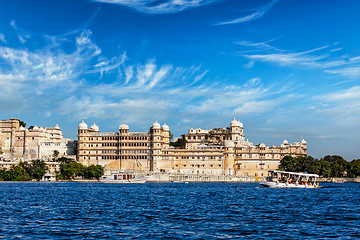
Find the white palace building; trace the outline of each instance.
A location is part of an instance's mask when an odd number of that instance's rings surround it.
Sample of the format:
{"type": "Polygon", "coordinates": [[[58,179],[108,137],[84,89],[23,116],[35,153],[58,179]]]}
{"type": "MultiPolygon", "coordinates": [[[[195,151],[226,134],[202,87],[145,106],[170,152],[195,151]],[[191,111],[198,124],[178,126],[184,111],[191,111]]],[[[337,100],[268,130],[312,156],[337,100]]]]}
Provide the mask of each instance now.
{"type": "Polygon", "coordinates": [[[127,170],[147,171],[190,174],[226,175],[247,176],[267,176],[269,170],[276,170],[282,158],[287,155],[295,156],[307,156],[307,144],[305,140],[291,144],[286,140],[279,146],[268,146],[263,143],[256,145],[245,139],[243,124],[235,119],[230,122],[230,126],[225,128],[215,128],[210,130],[196,129],[190,129],[187,134],[182,135],[182,139],[186,142],[184,146],[175,148],[170,143],[171,135],[169,126],[165,124],[161,126],[157,121],[150,127],[148,132],[131,132],[128,125],[121,124],[117,132],[100,132],[99,128],[95,123],[89,127],[83,120],[78,127],[78,143],[77,158],[79,162],[87,166],[91,164],[99,164],[112,171],[127,170]]]}

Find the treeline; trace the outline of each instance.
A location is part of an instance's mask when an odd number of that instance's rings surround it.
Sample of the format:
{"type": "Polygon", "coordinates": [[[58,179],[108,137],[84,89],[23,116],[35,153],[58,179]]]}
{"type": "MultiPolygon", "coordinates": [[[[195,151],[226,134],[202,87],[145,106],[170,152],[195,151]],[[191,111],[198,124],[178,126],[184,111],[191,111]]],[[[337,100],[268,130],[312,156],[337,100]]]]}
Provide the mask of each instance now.
{"type": "Polygon", "coordinates": [[[45,174],[48,169],[45,162],[41,160],[34,160],[29,163],[27,162],[21,162],[17,165],[12,166],[9,170],[1,169],[0,172],[0,181],[29,181],[33,179],[37,180],[41,180],[42,178],[45,174]]]}
{"type": "MultiPolygon", "coordinates": [[[[22,181],[41,180],[48,170],[47,164],[42,160],[34,160],[30,162],[21,162],[17,165],[12,166],[9,170],[4,169],[0,169],[0,181],[22,181]]],[[[100,165],[91,165],[88,167],[83,166],[82,164],[78,163],[73,160],[68,158],[63,157],[55,160],[60,162],[60,171],[56,173],[57,179],[64,180],[70,180],[75,179],[80,176],[85,179],[99,179],[104,173],[104,168],[100,165]]]]}
{"type": "Polygon", "coordinates": [[[294,172],[304,172],[316,174],[323,177],[345,177],[354,178],[360,176],[360,159],[354,160],[350,162],[344,160],[341,156],[333,155],[328,155],[318,160],[310,156],[302,157],[296,157],[286,156],[280,161],[279,170],[294,172]]]}
{"type": "Polygon", "coordinates": [[[100,165],[91,165],[87,167],[73,160],[68,158],[63,157],[56,160],[61,163],[60,172],[57,177],[61,180],[68,180],[75,179],[78,177],[82,177],[86,179],[95,179],[99,180],[102,175],[104,175],[104,168],[100,165]]]}

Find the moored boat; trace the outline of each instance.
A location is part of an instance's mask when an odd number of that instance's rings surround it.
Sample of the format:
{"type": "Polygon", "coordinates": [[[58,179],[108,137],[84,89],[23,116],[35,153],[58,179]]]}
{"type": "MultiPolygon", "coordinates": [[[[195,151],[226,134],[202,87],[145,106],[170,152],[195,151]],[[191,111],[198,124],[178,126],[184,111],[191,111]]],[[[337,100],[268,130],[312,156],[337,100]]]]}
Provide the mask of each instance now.
{"type": "MultiPolygon", "coordinates": [[[[289,172],[283,171],[269,170],[270,176],[266,178],[266,182],[260,182],[260,185],[265,187],[272,188],[316,188],[320,185],[316,181],[319,176],[316,174],[289,172]]],[[[259,182],[259,178],[256,177],[256,178],[259,182]]]]}
{"type": "Polygon", "coordinates": [[[121,172],[113,173],[110,175],[105,175],[101,177],[100,182],[107,183],[144,183],[147,181],[147,177],[143,175],[136,174],[131,172],[119,171],[121,172]]]}

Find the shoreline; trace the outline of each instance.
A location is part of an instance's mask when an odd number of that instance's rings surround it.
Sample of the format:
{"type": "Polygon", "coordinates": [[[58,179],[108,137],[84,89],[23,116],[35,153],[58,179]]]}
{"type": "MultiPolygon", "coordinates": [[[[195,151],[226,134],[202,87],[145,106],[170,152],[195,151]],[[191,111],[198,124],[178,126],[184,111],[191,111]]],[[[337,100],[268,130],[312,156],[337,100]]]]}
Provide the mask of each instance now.
{"type": "MultiPolygon", "coordinates": [[[[191,176],[187,176],[184,178],[173,180],[168,179],[150,178],[146,183],[191,183],[189,182],[196,183],[256,183],[255,177],[254,180],[249,180],[254,177],[241,177],[225,178],[224,175],[217,176],[214,178],[205,180],[206,176],[199,175],[198,177],[191,176]]],[[[0,183],[54,183],[58,182],[58,183],[62,182],[87,183],[98,183],[96,182],[103,183],[99,180],[83,180],[67,180],[45,181],[0,181],[0,183]]],[[[356,178],[319,178],[316,182],[323,183],[360,183],[360,177],[356,178]]]]}

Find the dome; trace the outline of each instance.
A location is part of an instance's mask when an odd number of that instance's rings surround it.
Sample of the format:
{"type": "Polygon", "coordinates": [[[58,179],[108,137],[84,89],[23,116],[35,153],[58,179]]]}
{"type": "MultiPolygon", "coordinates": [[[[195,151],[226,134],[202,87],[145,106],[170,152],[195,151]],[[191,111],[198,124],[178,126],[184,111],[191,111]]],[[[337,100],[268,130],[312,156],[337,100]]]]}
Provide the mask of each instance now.
{"type": "Polygon", "coordinates": [[[162,129],[165,131],[169,131],[169,127],[168,124],[167,126],[165,122],[163,126],[162,127],[162,129]]]}
{"type": "Polygon", "coordinates": [[[122,124],[119,126],[119,130],[129,130],[129,126],[126,124],[122,124]]]}
{"type": "Polygon", "coordinates": [[[235,146],[234,142],[229,140],[225,141],[225,147],[230,148],[234,148],[235,146]]]}
{"type": "Polygon", "coordinates": [[[60,130],[60,128],[58,124],[57,123],[55,127],[53,128],[58,129],[60,130]]]}
{"type": "Polygon", "coordinates": [[[284,145],[288,145],[289,144],[287,140],[284,140],[283,143],[284,145]]]}
{"type": "Polygon", "coordinates": [[[27,129],[22,126],[20,126],[19,131],[25,131],[27,129]]]}
{"type": "Polygon", "coordinates": [[[95,124],[95,121],[94,123],[91,127],[91,129],[98,132],[99,131],[99,127],[95,124]]]}
{"type": "Polygon", "coordinates": [[[84,121],[83,119],[82,122],[78,125],[78,129],[88,129],[88,126],[84,121]]]}
{"type": "Polygon", "coordinates": [[[307,144],[307,142],[303,139],[302,138],[301,144],[307,144]]]}
{"type": "Polygon", "coordinates": [[[153,123],[152,128],[155,129],[160,129],[161,127],[159,123],[157,121],[157,119],[155,123],[153,123]]]}
{"type": "Polygon", "coordinates": [[[32,130],[35,131],[39,131],[39,128],[35,125],[32,130]]]}
{"type": "Polygon", "coordinates": [[[235,118],[230,122],[230,126],[233,127],[238,127],[243,128],[243,124],[238,120],[236,120],[235,118]]]}
{"type": "Polygon", "coordinates": [[[240,127],[240,125],[238,121],[234,118],[231,122],[230,125],[232,127],[237,127],[235,126],[240,127]]]}

